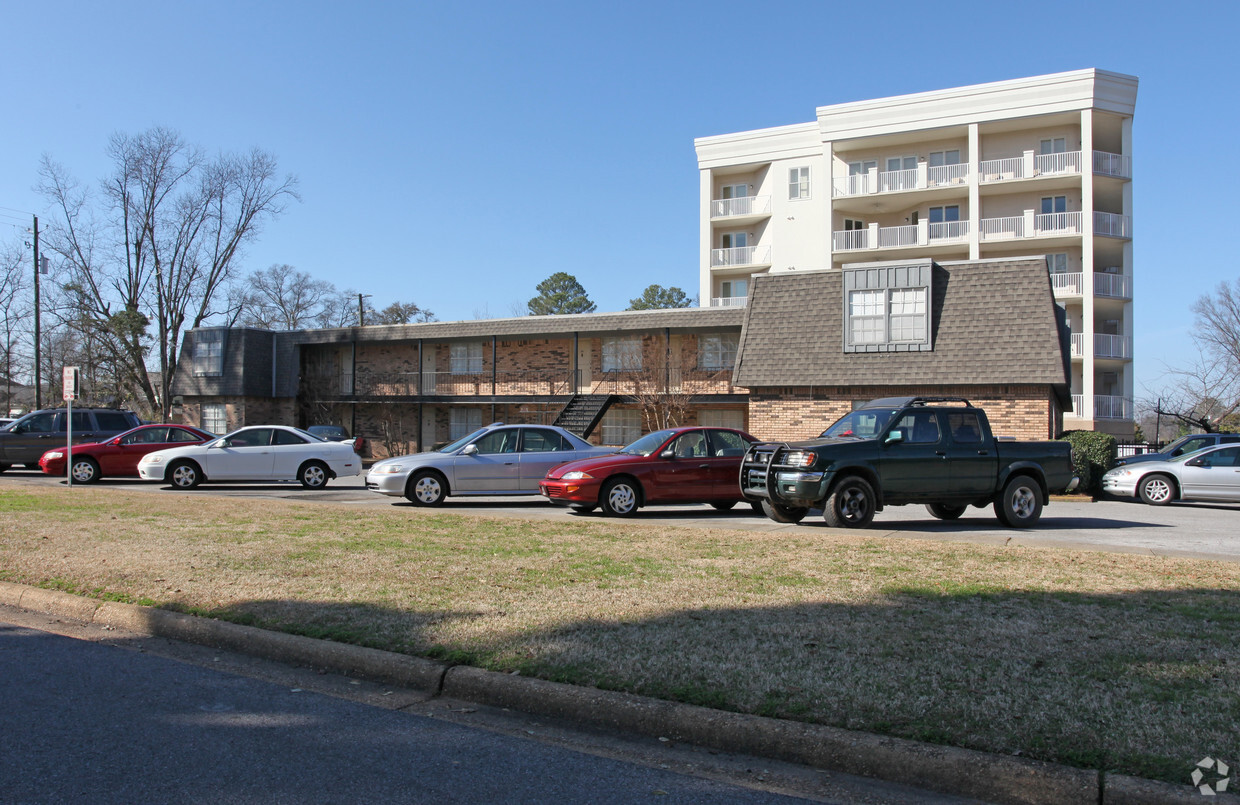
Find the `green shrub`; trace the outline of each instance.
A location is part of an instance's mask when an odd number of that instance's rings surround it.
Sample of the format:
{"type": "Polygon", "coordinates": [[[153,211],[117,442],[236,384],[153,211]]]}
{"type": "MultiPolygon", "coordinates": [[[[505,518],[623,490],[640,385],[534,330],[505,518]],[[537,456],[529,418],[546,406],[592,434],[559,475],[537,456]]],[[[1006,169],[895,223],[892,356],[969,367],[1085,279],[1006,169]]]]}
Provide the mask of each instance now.
{"type": "Polygon", "coordinates": [[[1100,495],[1102,476],[1105,472],[1114,466],[1117,446],[1116,438],[1109,434],[1092,431],[1065,431],[1060,438],[1071,443],[1073,453],[1074,471],[1080,479],[1080,489],[1094,495],[1100,495]]]}

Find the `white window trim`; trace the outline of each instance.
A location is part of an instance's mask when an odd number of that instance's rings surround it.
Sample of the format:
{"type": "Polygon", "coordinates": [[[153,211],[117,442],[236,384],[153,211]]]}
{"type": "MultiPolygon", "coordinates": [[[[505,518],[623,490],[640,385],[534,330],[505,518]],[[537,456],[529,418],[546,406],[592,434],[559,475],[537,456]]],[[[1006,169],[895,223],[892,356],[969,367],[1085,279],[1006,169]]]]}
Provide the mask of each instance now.
{"type": "Polygon", "coordinates": [[[789,201],[803,201],[811,199],[812,191],[812,174],[809,166],[789,167],[788,182],[789,201]],[[794,196],[793,187],[797,188],[794,196]]]}

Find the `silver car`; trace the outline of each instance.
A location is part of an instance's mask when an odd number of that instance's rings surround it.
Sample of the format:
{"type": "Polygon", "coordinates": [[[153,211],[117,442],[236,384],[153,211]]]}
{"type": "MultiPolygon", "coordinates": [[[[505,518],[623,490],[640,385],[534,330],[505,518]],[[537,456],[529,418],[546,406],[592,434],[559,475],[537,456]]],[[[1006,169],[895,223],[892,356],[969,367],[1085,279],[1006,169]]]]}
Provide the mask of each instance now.
{"type": "Polygon", "coordinates": [[[1102,492],[1123,497],[1138,497],[1147,504],[1164,505],[1175,500],[1240,502],[1240,445],[1223,445],[1160,461],[1149,461],[1117,467],[1104,474],[1102,481],[1102,492]]]}
{"type": "Polygon", "coordinates": [[[565,462],[614,452],[613,448],[596,447],[562,428],[542,425],[508,425],[496,423],[481,429],[438,450],[382,460],[372,465],[366,477],[367,490],[391,496],[404,496],[416,505],[435,506],[451,495],[539,495],[539,483],[552,467],[565,462]]]}

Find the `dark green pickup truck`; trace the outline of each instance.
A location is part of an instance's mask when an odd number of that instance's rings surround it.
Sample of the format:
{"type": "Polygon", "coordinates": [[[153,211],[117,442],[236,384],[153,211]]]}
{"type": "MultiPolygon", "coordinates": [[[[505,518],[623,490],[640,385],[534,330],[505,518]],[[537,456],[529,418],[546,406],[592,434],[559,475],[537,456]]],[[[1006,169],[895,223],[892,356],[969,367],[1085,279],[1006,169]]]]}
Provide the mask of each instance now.
{"type": "Polygon", "coordinates": [[[741,467],[740,482],[745,496],[761,500],[763,509],[772,520],[796,524],[813,508],[821,508],[827,524],[836,527],[866,527],[884,506],[924,503],[933,516],[949,521],[960,517],[968,506],[993,505],[996,516],[1006,527],[1033,527],[1051,494],[1074,490],[1079,480],[1074,476],[1070,444],[1058,441],[1018,442],[995,439],[984,412],[962,398],[914,397],[876,399],[842,417],[815,440],[795,443],[768,443],[752,446],[741,467]]]}

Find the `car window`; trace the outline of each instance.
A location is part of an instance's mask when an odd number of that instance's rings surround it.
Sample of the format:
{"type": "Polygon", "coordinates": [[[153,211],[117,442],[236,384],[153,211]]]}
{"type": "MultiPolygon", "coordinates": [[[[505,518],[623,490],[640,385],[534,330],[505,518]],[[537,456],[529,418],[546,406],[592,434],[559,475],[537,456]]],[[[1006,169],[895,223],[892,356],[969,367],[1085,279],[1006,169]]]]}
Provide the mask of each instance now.
{"type": "Polygon", "coordinates": [[[272,445],[293,445],[308,444],[307,440],[298,434],[289,431],[276,429],[272,431],[273,435],[272,445]]]}
{"type": "Polygon", "coordinates": [[[571,445],[567,444],[560,434],[550,430],[539,428],[524,428],[521,445],[521,452],[546,452],[568,450],[572,449],[571,445]]]}
{"type": "Polygon", "coordinates": [[[123,413],[111,411],[96,411],[94,414],[99,430],[121,432],[130,429],[133,425],[130,419],[123,413]]]}
{"type": "Polygon", "coordinates": [[[1209,445],[1210,441],[1209,437],[1199,437],[1188,439],[1171,453],[1172,456],[1180,456],[1203,448],[1209,445]]]}
{"type": "Polygon", "coordinates": [[[172,427],[168,429],[167,442],[171,443],[190,442],[196,442],[201,441],[201,437],[185,429],[172,427]]]}
{"type": "Polygon", "coordinates": [[[265,428],[257,428],[237,432],[223,441],[226,447],[246,447],[269,446],[271,439],[271,429],[265,428]]]}
{"type": "Polygon", "coordinates": [[[48,433],[55,432],[57,415],[54,413],[43,413],[33,415],[20,422],[16,431],[22,433],[48,433]]]}
{"type": "MultiPolygon", "coordinates": [[[[88,412],[83,412],[75,411],[72,415],[72,430],[76,433],[81,433],[95,430],[88,412]]],[[[58,414],[56,418],[55,429],[62,432],[66,430],[66,414],[63,412],[58,414]]]]}
{"type": "Polygon", "coordinates": [[[722,430],[708,430],[709,439],[714,455],[722,457],[741,457],[748,451],[749,442],[737,432],[722,430]]]}
{"type": "Polygon", "coordinates": [[[482,454],[488,454],[511,453],[516,452],[518,433],[519,429],[513,428],[491,431],[474,442],[477,447],[478,452],[482,454]]]}
{"type": "Polygon", "coordinates": [[[832,438],[854,437],[859,438],[873,438],[884,429],[894,416],[899,413],[899,409],[892,410],[886,409],[861,409],[849,413],[837,421],[820,435],[823,437],[832,438]]]}
{"type": "Polygon", "coordinates": [[[676,438],[669,447],[677,458],[689,458],[706,457],[708,454],[705,434],[699,431],[682,434],[676,438]]]}
{"type": "Polygon", "coordinates": [[[977,443],[982,441],[980,423],[976,414],[972,412],[953,412],[947,415],[948,425],[954,441],[958,443],[977,443]]]}
{"type": "Polygon", "coordinates": [[[147,428],[128,434],[122,438],[121,443],[125,445],[159,443],[165,443],[168,428],[158,427],[160,428],[147,428]]]}
{"type": "Polygon", "coordinates": [[[1213,467],[1233,467],[1237,466],[1237,459],[1240,458],[1240,447],[1225,448],[1200,456],[1204,466],[1213,467]]]}
{"type": "Polygon", "coordinates": [[[922,410],[910,412],[901,417],[893,430],[901,431],[904,443],[913,444],[932,444],[939,441],[940,435],[938,420],[935,412],[922,410]]]}
{"type": "Polygon", "coordinates": [[[643,436],[618,451],[621,454],[630,455],[649,456],[656,450],[668,439],[673,431],[667,430],[661,430],[643,436]]]}

